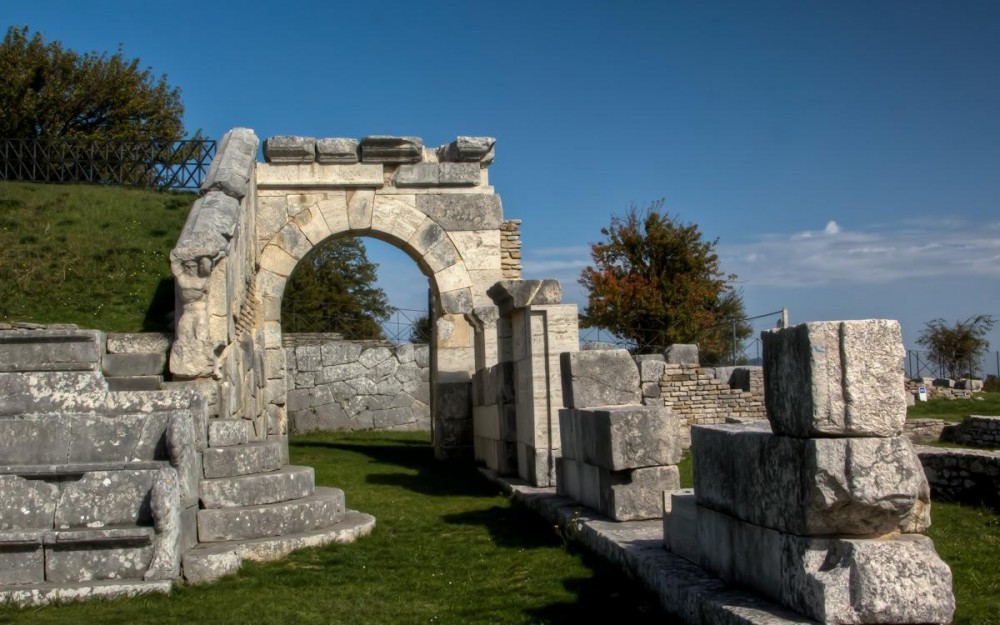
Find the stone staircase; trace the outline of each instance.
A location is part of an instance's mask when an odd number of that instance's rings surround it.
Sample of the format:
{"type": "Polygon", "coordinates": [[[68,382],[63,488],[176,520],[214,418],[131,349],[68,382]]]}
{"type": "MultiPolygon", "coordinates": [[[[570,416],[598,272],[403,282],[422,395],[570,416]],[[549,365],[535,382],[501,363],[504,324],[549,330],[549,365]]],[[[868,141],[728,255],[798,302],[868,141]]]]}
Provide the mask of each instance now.
{"type": "Polygon", "coordinates": [[[331,543],[347,543],[369,533],[374,527],[375,517],[346,509],[344,493],[340,489],[315,486],[313,468],[283,464],[284,452],[280,440],[255,441],[250,438],[251,421],[242,419],[211,419],[208,425],[208,448],[203,451],[204,476],[199,489],[201,505],[197,518],[199,545],[183,556],[184,577],[191,582],[208,581],[236,571],[244,560],[271,560],[280,558],[297,549],[331,543]]]}
{"type": "Polygon", "coordinates": [[[112,390],[105,376],[105,337],[101,332],[63,328],[0,331],[0,602],[30,604],[170,590],[175,580],[206,581],[237,570],[243,559],[279,559],[294,549],[334,542],[348,542],[371,531],[375,518],[346,509],[341,490],[315,487],[312,468],[283,465],[284,451],[281,441],[252,441],[245,420],[208,418],[213,399],[204,384],[164,383],[162,390],[112,390]]]}

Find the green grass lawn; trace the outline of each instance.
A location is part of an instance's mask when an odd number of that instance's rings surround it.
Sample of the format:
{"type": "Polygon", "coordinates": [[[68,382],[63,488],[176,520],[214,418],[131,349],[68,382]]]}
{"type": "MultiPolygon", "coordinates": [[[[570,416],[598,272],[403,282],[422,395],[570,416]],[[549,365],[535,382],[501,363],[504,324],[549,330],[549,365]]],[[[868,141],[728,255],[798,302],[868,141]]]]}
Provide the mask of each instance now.
{"type": "Polygon", "coordinates": [[[104,187],[93,185],[58,185],[0,182],[0,321],[25,321],[41,323],[74,323],[82,327],[121,332],[151,331],[165,328],[173,305],[173,287],[168,257],[195,198],[195,194],[104,187]]]}
{"type": "Polygon", "coordinates": [[[908,408],[907,418],[935,418],[955,422],[959,422],[969,415],[1000,415],[1000,392],[978,393],[971,399],[936,399],[926,402],[919,402],[908,408]]]}
{"type": "Polygon", "coordinates": [[[563,544],[554,528],[500,494],[500,489],[483,478],[469,465],[435,462],[427,434],[326,434],[297,438],[291,449],[293,463],[316,467],[318,483],[345,488],[349,507],[375,514],[378,523],[372,535],[353,544],[302,551],[279,563],[247,564],[239,574],[207,586],[180,587],[170,596],[151,595],[132,599],[72,604],[20,610],[0,609],[0,623],[213,623],[348,623],[352,625],[406,623],[585,623],[606,617],[620,623],[667,623],[656,598],[605,562],[563,544]]]}

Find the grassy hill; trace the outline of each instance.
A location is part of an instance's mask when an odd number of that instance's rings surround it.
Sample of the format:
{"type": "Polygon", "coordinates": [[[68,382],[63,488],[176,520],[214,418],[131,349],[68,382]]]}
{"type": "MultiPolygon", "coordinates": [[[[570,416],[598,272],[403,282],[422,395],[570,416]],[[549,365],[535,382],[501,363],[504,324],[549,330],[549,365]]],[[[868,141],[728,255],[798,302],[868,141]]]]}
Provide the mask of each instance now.
{"type": "Polygon", "coordinates": [[[82,185],[54,185],[0,182],[0,322],[25,321],[41,323],[73,323],[83,327],[124,332],[161,330],[168,326],[173,307],[173,287],[168,254],[174,245],[196,195],[192,194],[82,185]]]}

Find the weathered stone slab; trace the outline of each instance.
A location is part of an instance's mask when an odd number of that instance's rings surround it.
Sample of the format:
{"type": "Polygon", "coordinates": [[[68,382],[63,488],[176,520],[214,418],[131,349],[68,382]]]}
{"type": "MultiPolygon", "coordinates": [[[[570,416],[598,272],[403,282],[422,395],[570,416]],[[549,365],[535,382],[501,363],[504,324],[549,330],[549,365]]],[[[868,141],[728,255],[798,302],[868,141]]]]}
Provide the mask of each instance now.
{"type": "Polygon", "coordinates": [[[258,189],[331,189],[364,187],[379,188],[384,185],[383,165],[373,163],[339,164],[314,162],[307,164],[272,164],[264,163],[257,166],[256,180],[258,189]]]}
{"type": "Polygon", "coordinates": [[[311,137],[281,135],[271,137],[265,140],[263,150],[265,160],[270,163],[309,163],[316,160],[316,139],[311,137]]]}
{"type": "Polygon", "coordinates": [[[365,136],[361,142],[361,161],[368,163],[415,163],[422,161],[423,151],[423,141],[417,137],[402,137],[382,135],[365,136]]]}
{"type": "Polygon", "coordinates": [[[228,477],[277,470],[282,466],[282,453],[280,441],[258,441],[239,446],[210,448],[203,450],[204,478],[228,477]]]}
{"type": "Polygon", "coordinates": [[[203,480],[200,484],[200,497],[203,508],[216,508],[261,505],[297,499],[312,495],[314,486],[314,473],[312,467],[284,466],[280,469],[273,472],[203,480]]]}
{"type": "Polygon", "coordinates": [[[441,161],[474,162],[492,162],[494,155],[495,137],[482,137],[460,136],[455,141],[438,149],[438,156],[441,161]]]}
{"type": "Polygon", "coordinates": [[[168,353],[173,339],[173,334],[162,332],[143,332],[139,333],[108,333],[106,339],[106,351],[111,354],[134,353],[168,353]]]}
{"type": "Polygon", "coordinates": [[[199,542],[216,542],[251,539],[300,533],[332,526],[344,518],[345,510],[343,490],[317,487],[314,495],[297,500],[248,507],[204,509],[198,512],[199,542]]]}
{"type": "Polygon", "coordinates": [[[696,564],[700,564],[700,550],[698,538],[698,516],[696,500],[693,489],[681,489],[673,492],[664,492],[664,506],[663,527],[664,545],[666,549],[696,564]]]}
{"type": "Polygon", "coordinates": [[[699,364],[699,353],[698,346],[694,344],[676,344],[668,346],[664,352],[664,359],[667,364],[699,364]]]}
{"type": "Polygon", "coordinates": [[[246,195],[249,180],[253,172],[259,140],[250,128],[234,128],[225,134],[217,145],[216,155],[212,161],[201,186],[200,192],[204,195],[212,191],[220,191],[239,201],[246,195]]]}
{"type": "Polygon", "coordinates": [[[321,138],[316,141],[316,158],[317,162],[325,164],[353,164],[359,161],[358,151],[359,143],[356,139],[350,138],[321,138]]]}
{"type": "Polygon", "coordinates": [[[446,231],[481,230],[494,230],[499,228],[504,218],[499,196],[490,194],[460,193],[450,193],[448,194],[421,194],[417,196],[417,209],[431,218],[446,231]]]}
{"type": "Polygon", "coordinates": [[[920,532],[930,525],[930,502],[928,485],[920,464],[908,440],[903,437],[802,439],[772,434],[766,424],[691,427],[695,467],[695,490],[699,504],[761,526],[799,535],[873,535],[897,531],[920,532]]]}
{"type": "Polygon", "coordinates": [[[560,355],[563,403],[567,408],[582,408],[606,406],[635,405],[641,404],[641,393],[639,371],[636,364],[627,350],[597,350],[593,351],[565,352],[560,355]]]}
{"type": "Polygon", "coordinates": [[[800,437],[823,436],[895,436],[901,434],[906,415],[901,331],[897,320],[876,320],[813,322],[762,333],[764,360],[765,400],[768,416],[776,433],[800,437]]]}
{"type": "Polygon", "coordinates": [[[153,528],[136,527],[127,529],[77,530],[54,532],[45,536],[45,558],[46,580],[50,582],[73,582],[112,579],[142,579],[153,555],[153,528]]]}
{"type": "Polygon", "coordinates": [[[7,585],[35,583],[44,581],[44,554],[39,533],[18,533],[22,536],[17,536],[9,532],[2,532],[0,536],[0,585],[7,585]]]}
{"type": "Polygon", "coordinates": [[[680,421],[667,407],[624,406],[622,407],[592,410],[576,410],[577,423],[582,441],[583,461],[613,471],[646,467],[677,464],[681,458],[680,421]]]}
{"type": "Polygon", "coordinates": [[[157,470],[121,470],[117,471],[98,471],[85,473],[77,479],[63,483],[54,518],[54,527],[62,529],[88,527],[97,528],[116,525],[150,524],[152,520],[149,498],[157,470]]]}
{"type": "MultiPolygon", "coordinates": [[[[19,475],[0,475],[0,531],[39,529],[47,529],[53,527],[53,519],[59,492],[58,484],[53,481],[37,479],[26,479],[19,475]]],[[[0,543],[0,552],[4,547],[0,543]]],[[[0,566],[0,572],[4,567],[0,566]]]]}
{"type": "Polygon", "coordinates": [[[783,605],[819,622],[851,624],[872,623],[950,623],[955,607],[950,569],[936,554],[931,540],[923,536],[908,534],[876,539],[846,538],[812,538],[783,533],[751,524],[700,506],[697,511],[702,565],[728,582],[746,586],[783,605]]]}
{"type": "Polygon", "coordinates": [[[38,372],[42,371],[69,370],[94,371],[99,370],[103,349],[103,335],[100,331],[88,330],[48,330],[18,331],[0,331],[0,371],[38,372]]]}
{"type": "Polygon", "coordinates": [[[105,354],[102,363],[102,370],[106,376],[132,377],[139,376],[154,376],[163,374],[166,368],[167,358],[166,352],[156,352],[154,353],[129,353],[105,354]]]}
{"type": "Polygon", "coordinates": [[[397,170],[394,179],[394,185],[401,188],[416,187],[460,187],[477,186],[481,179],[479,163],[417,163],[401,165],[397,170]]]}
{"type": "Polygon", "coordinates": [[[501,316],[507,316],[514,310],[534,305],[551,305],[560,303],[562,294],[560,283],[556,280],[509,280],[499,281],[488,289],[487,293],[498,307],[501,316]]]}
{"type": "Polygon", "coordinates": [[[211,419],[208,423],[208,445],[211,447],[222,447],[246,444],[249,440],[248,428],[250,421],[240,418],[238,419],[211,419]]]}
{"type": "Polygon", "coordinates": [[[26,416],[0,419],[0,456],[5,464],[15,465],[38,464],[56,464],[68,462],[71,433],[70,423],[51,417],[41,416],[26,416]]]}

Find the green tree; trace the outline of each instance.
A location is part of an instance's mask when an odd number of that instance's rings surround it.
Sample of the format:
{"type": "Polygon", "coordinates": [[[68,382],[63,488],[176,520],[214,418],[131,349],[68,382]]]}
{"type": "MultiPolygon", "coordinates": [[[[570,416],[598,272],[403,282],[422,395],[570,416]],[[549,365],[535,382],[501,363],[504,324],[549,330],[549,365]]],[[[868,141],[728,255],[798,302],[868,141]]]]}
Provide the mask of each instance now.
{"type": "Polygon", "coordinates": [[[662,211],[663,200],[658,200],[642,211],[633,206],[622,217],[613,216],[609,227],[601,230],[606,240],[591,245],[591,254],[594,264],[583,269],[580,282],[589,292],[582,326],[605,328],[624,338],[635,341],[641,351],[658,351],[673,343],[698,343],[702,362],[711,363],[730,360],[733,349],[733,322],[736,321],[736,339],[739,344],[751,333],[750,327],[741,321],[745,316],[741,294],[730,285],[736,276],[724,274],[720,269],[716,251],[717,241],[705,242],[696,224],[685,224],[676,217],[662,211]]]}
{"type": "Polygon", "coordinates": [[[932,358],[941,363],[949,378],[957,378],[967,374],[973,376],[982,357],[989,348],[989,341],[985,338],[996,323],[996,318],[990,315],[981,314],[972,316],[964,320],[949,324],[943,319],[939,318],[927,322],[917,341],[919,345],[927,348],[931,353],[932,358]]]}
{"type": "Polygon", "coordinates": [[[126,59],[121,48],[113,55],[95,52],[81,54],[65,48],[57,41],[46,43],[40,33],[29,34],[28,26],[9,28],[0,47],[0,138],[43,139],[67,138],[173,142],[186,136],[182,118],[184,110],[178,88],[169,86],[165,76],[154,77],[149,69],[140,68],[140,59],[126,59]]]}
{"type": "Polygon", "coordinates": [[[377,265],[368,260],[363,240],[356,237],[329,239],[315,248],[301,260],[287,283],[282,301],[282,331],[287,332],[337,332],[351,339],[383,339],[381,325],[395,311],[383,290],[375,286],[377,265]]]}

